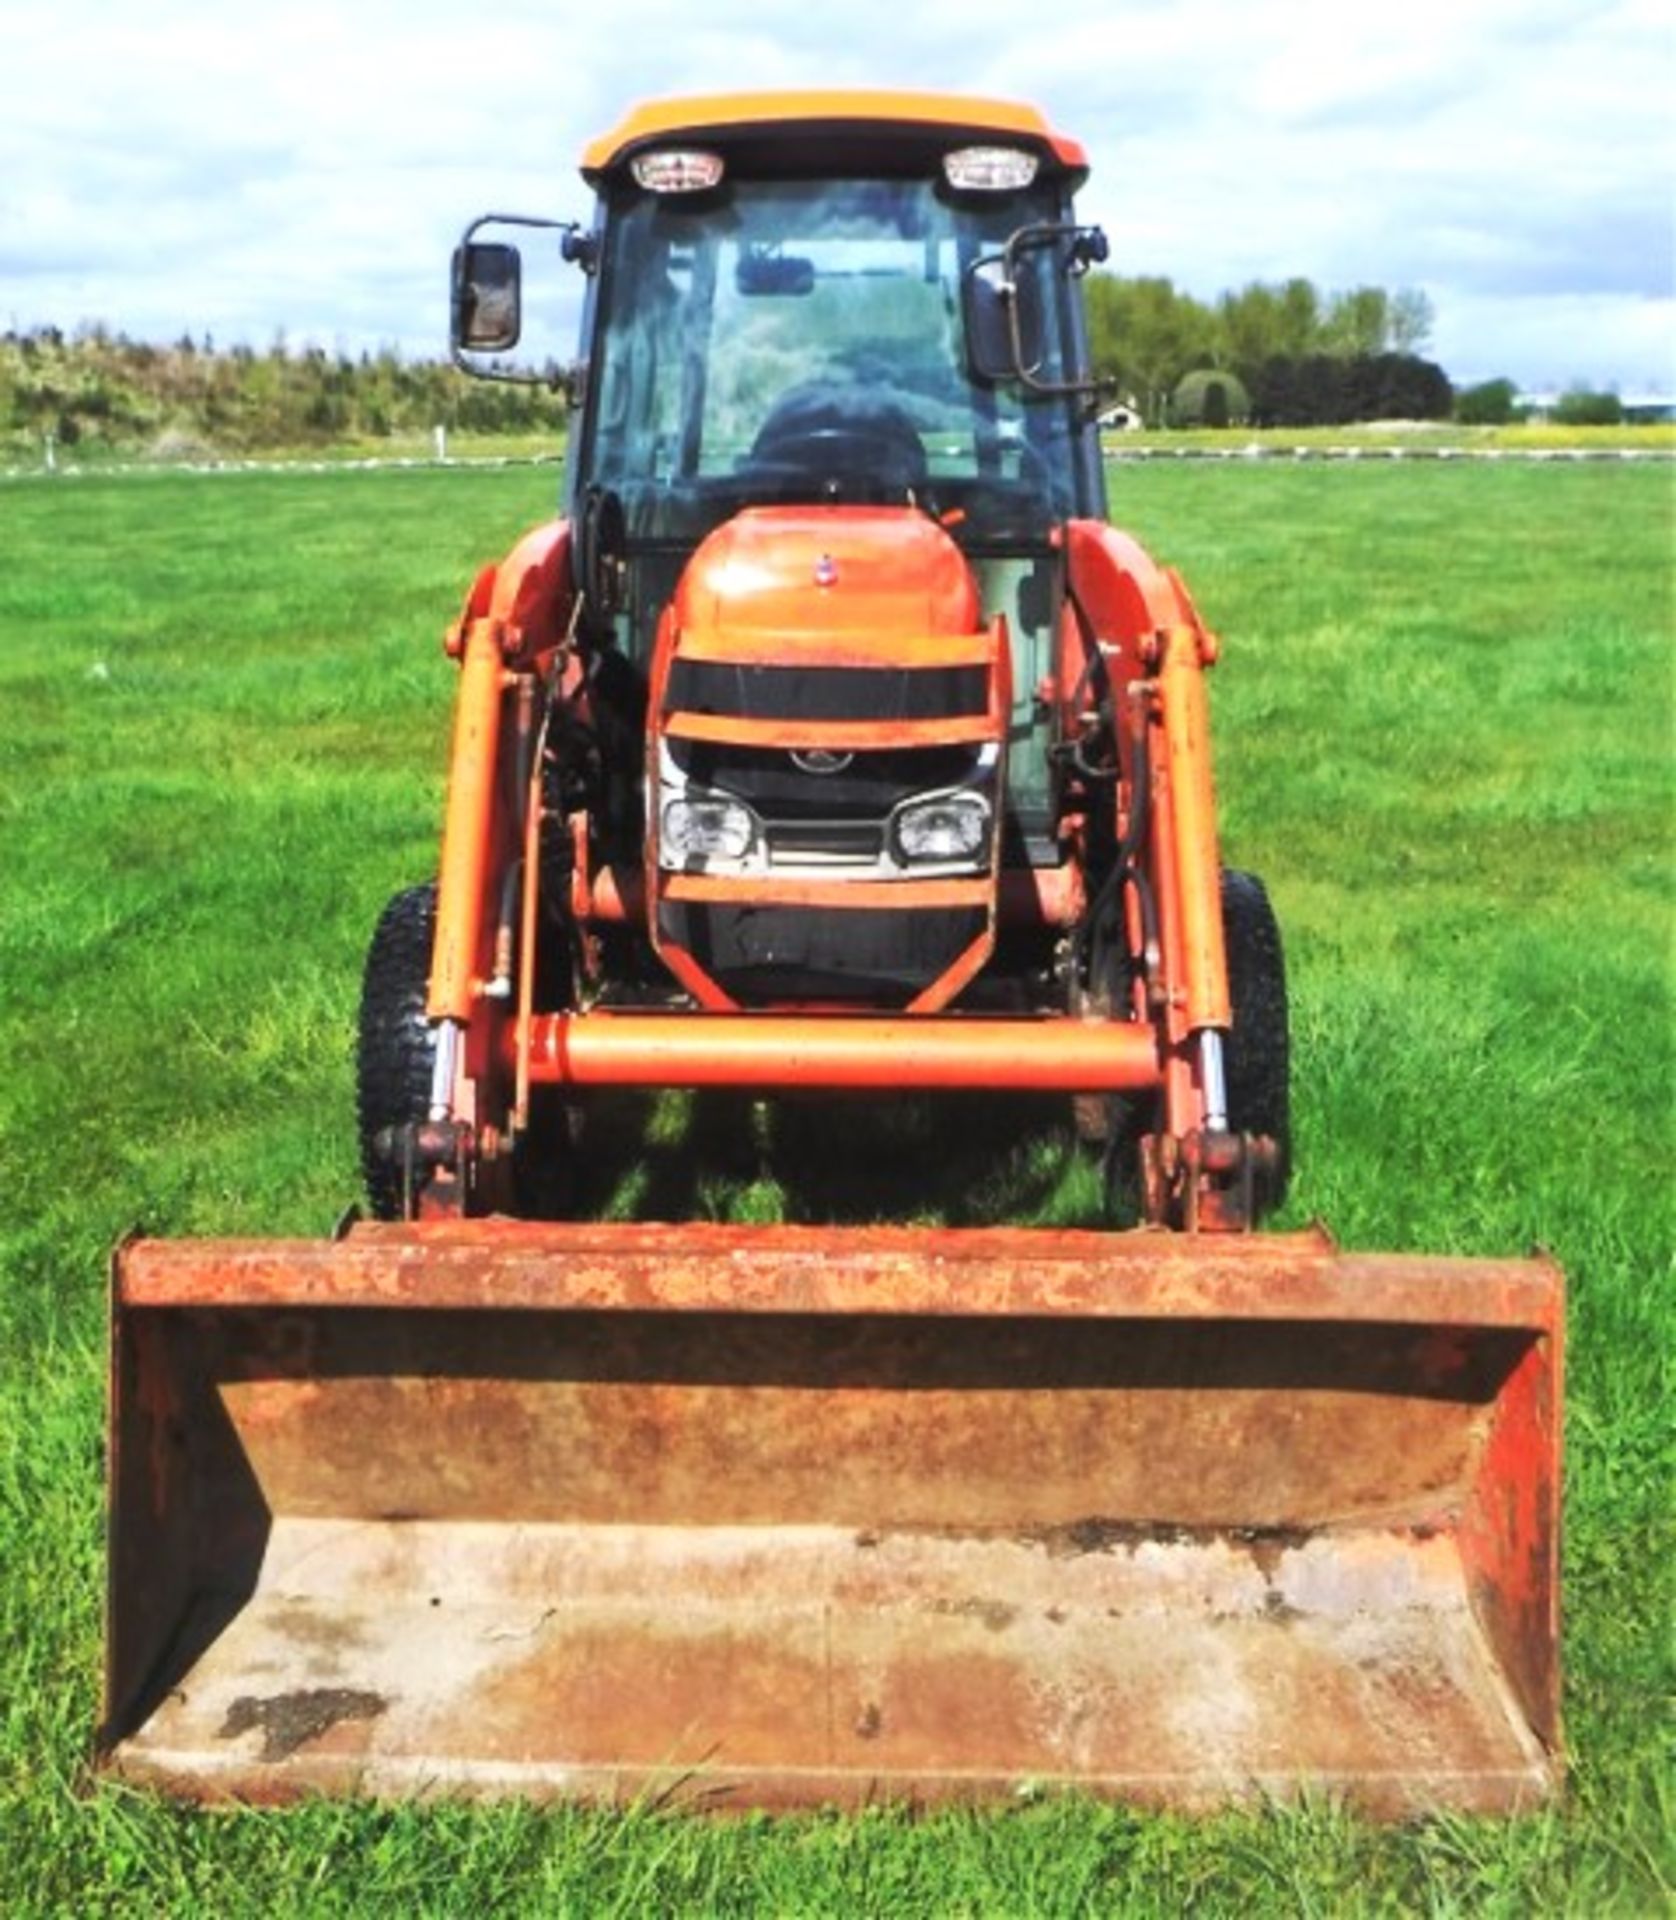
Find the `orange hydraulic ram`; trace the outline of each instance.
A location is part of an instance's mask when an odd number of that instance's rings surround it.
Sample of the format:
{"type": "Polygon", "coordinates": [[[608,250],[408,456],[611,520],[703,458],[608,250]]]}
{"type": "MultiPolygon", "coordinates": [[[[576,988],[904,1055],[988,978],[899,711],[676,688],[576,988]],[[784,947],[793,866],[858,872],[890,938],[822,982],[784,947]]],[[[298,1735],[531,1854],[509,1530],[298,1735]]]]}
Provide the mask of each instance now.
{"type": "Polygon", "coordinates": [[[470,624],[465,637],[438,888],[437,934],[427,1011],[430,1018],[467,1023],[474,1008],[487,865],[490,852],[504,672],[498,623],[481,619],[470,624]]]}
{"type": "MultiPolygon", "coordinates": [[[[1137,1024],[1080,1021],[1061,1017],[1035,1019],[827,1014],[813,1015],[590,1012],[535,1015],[530,1022],[529,1077],[532,1083],[583,1086],[809,1088],[1085,1092],[1156,1087],[1163,1076],[1153,1029],[1137,1024]]],[[[504,1042],[509,1070],[517,1061],[516,1032],[509,1024],[504,1042]]]]}
{"type": "Polygon", "coordinates": [[[1190,1029],[1229,1028],[1231,1019],[1221,916],[1220,876],[1209,748],[1209,714],[1200,656],[1200,636],[1191,626],[1179,625],[1165,633],[1157,677],[1162,701],[1179,913],[1181,918],[1186,1022],[1190,1029]]]}

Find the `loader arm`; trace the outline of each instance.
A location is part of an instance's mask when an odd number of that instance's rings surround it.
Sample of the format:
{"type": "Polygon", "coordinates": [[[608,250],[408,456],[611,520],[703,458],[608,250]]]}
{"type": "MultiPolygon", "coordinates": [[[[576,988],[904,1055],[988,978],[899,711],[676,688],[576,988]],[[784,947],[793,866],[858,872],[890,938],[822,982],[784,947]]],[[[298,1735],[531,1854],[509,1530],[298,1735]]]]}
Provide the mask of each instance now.
{"type": "MultiPolygon", "coordinates": [[[[1143,807],[1147,830],[1141,885],[1150,894],[1159,934],[1159,978],[1137,982],[1136,1018],[1156,1021],[1163,1072],[1160,1124],[1146,1152],[1152,1216],[1200,1230],[1239,1230],[1253,1224],[1253,1181],[1277,1157],[1277,1142],[1230,1130],[1224,1049],[1232,1021],[1205,674],[1220,653],[1179,576],[1157,565],[1133,538],[1101,522],[1072,521],[1066,531],[1069,580],[1060,686],[1071,690],[1088,685],[1088,670],[1076,664],[1094,654],[1114,706],[1136,709],[1145,733],[1145,753],[1129,752],[1130,808],[1143,807]]],[[[1142,953],[1147,941],[1131,901],[1130,945],[1142,953]]],[[[1073,735],[1083,716],[1067,710],[1061,730],[1073,735]]]]}

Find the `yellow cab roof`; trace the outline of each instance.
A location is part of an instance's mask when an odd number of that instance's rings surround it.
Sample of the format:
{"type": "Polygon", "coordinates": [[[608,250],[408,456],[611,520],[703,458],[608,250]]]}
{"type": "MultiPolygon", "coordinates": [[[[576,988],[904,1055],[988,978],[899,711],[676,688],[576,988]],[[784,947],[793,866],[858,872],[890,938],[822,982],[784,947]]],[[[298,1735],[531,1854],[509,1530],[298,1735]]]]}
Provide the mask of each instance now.
{"type": "Polygon", "coordinates": [[[611,130],[589,143],[582,157],[582,173],[595,183],[650,144],[695,138],[724,147],[732,140],[804,133],[830,138],[841,132],[946,131],[962,139],[1026,145],[1078,183],[1087,171],[1087,156],[1081,144],[1055,132],[1037,109],[1021,103],[937,93],[866,90],[794,90],[681,97],[637,104],[611,130]]]}

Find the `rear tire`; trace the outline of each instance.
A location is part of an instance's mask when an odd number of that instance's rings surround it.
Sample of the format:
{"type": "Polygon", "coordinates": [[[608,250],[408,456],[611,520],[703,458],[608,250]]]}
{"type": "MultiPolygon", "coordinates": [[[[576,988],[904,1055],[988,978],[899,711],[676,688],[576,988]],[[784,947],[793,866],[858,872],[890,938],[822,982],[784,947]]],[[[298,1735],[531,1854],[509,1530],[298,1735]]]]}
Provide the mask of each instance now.
{"type": "Polygon", "coordinates": [[[1226,869],[1222,876],[1222,909],[1234,1025],[1224,1054],[1230,1125],[1233,1130],[1272,1138],[1277,1154],[1272,1170],[1259,1173],[1254,1196],[1254,1220],[1279,1207],[1285,1198],[1291,1167],[1289,1080],[1289,1019],[1283,950],[1279,928],[1262,881],[1247,872],[1226,869]]]}
{"type": "Polygon", "coordinates": [[[375,929],[365,964],[359,1014],[357,1061],[357,1111],[362,1170],[370,1211],[377,1220],[398,1220],[404,1217],[403,1179],[389,1158],[375,1150],[376,1137],[387,1130],[425,1121],[429,1104],[433,1048],[426,1008],[436,913],[436,885],[428,883],[396,894],[385,908],[375,929]]]}

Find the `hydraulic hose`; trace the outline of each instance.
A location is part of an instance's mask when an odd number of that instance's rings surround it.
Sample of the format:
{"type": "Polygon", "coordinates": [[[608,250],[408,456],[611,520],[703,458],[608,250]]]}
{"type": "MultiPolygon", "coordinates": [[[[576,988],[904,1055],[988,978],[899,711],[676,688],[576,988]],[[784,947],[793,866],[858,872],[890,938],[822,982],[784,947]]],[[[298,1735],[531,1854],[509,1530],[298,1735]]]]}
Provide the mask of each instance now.
{"type": "Polygon", "coordinates": [[[1143,958],[1157,950],[1156,912],[1150,889],[1136,862],[1149,825],[1151,773],[1145,700],[1148,689],[1144,685],[1133,689],[1130,736],[1131,808],[1111,866],[1091,902],[1083,923],[1079,945],[1079,962],[1086,980],[1089,974],[1096,932],[1120,906],[1123,887],[1133,878],[1146,927],[1143,958]]]}

